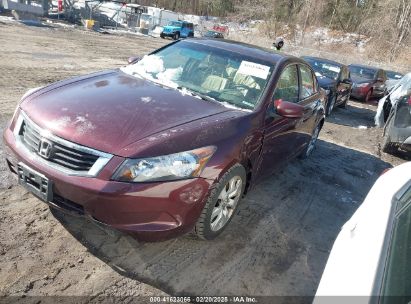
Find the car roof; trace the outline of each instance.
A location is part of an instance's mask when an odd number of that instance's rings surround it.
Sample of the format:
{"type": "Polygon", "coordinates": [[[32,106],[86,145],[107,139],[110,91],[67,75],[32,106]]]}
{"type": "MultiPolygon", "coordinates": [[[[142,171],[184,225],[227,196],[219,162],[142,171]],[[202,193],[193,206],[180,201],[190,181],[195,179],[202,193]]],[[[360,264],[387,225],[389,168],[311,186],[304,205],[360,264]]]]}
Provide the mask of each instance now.
{"type": "Polygon", "coordinates": [[[303,59],[311,59],[319,61],[328,63],[339,66],[340,67],[344,66],[344,64],[331,60],[319,57],[309,56],[302,56],[303,59]]]}
{"type": "Polygon", "coordinates": [[[383,69],[371,66],[364,65],[358,64],[351,64],[347,66],[350,67],[357,67],[371,69],[377,71],[377,70],[381,70],[383,69]]]}
{"type": "Polygon", "coordinates": [[[255,57],[271,63],[275,64],[286,59],[292,59],[298,62],[304,62],[300,58],[284,53],[275,52],[270,49],[257,46],[227,39],[221,40],[202,38],[190,38],[192,39],[183,40],[186,42],[202,44],[208,46],[219,48],[225,50],[234,52],[242,55],[255,57]]]}

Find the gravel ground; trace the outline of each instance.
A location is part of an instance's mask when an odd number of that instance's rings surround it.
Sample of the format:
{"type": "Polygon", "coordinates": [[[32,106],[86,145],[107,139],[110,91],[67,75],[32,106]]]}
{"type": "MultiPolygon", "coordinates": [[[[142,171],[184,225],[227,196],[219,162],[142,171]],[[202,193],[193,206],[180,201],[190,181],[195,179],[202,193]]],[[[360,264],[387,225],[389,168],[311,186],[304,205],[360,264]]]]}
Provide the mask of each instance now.
{"type": "MultiPolygon", "coordinates": [[[[255,188],[241,203],[238,214],[224,233],[213,242],[198,241],[189,235],[162,243],[141,243],[115,231],[101,228],[83,219],[62,214],[52,210],[17,185],[15,178],[7,172],[4,160],[0,165],[0,295],[33,296],[51,295],[118,296],[125,300],[134,296],[171,294],[180,295],[314,295],[333,243],[341,227],[357,209],[372,185],[384,169],[402,163],[402,159],[380,152],[381,131],[373,127],[374,106],[351,101],[346,109],[337,109],[326,122],[316,149],[311,158],[305,161],[297,160],[255,188]]],[[[66,27],[34,27],[0,19],[0,125],[2,130],[13,113],[16,103],[26,90],[76,75],[123,65],[129,56],[142,55],[167,43],[160,39],[135,36],[104,35],[66,27]]],[[[4,155],[0,147],[0,159],[4,155]]]]}

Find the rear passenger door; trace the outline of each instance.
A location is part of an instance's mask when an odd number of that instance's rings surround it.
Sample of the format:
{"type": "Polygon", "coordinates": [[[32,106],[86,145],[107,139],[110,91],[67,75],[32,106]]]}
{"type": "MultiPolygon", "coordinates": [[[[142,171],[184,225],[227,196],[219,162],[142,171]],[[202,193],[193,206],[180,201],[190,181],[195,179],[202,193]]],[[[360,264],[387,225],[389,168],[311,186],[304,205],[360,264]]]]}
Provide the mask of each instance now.
{"type": "Polygon", "coordinates": [[[321,96],[316,78],[311,68],[307,65],[303,64],[299,64],[300,85],[300,89],[299,104],[304,107],[304,114],[302,122],[298,127],[299,139],[299,148],[306,145],[311,138],[311,136],[316,126],[317,121],[318,113],[321,109],[321,96]]]}

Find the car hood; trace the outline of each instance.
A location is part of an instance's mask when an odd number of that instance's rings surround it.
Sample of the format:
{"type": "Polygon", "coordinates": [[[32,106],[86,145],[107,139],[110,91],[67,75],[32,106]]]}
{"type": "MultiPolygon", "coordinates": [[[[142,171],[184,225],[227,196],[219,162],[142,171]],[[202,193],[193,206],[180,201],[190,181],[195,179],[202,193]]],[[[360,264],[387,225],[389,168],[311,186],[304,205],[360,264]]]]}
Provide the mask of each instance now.
{"type": "Polygon", "coordinates": [[[228,111],[230,110],[220,104],[196,98],[190,95],[186,95],[177,90],[160,86],[148,81],[128,75],[119,70],[102,72],[57,83],[39,90],[25,98],[20,105],[21,109],[38,125],[55,135],[76,143],[116,155],[125,146],[149,136],[189,122],[228,111]]]}
{"type": "Polygon", "coordinates": [[[374,82],[372,81],[374,80],[365,78],[355,75],[351,75],[351,80],[352,78],[353,83],[359,84],[360,83],[369,83],[374,82]]]}
{"type": "Polygon", "coordinates": [[[321,88],[325,89],[329,89],[335,86],[336,82],[336,81],[330,78],[323,76],[317,76],[317,79],[319,84],[321,88]]]}
{"type": "Polygon", "coordinates": [[[172,26],[166,26],[162,29],[164,29],[164,31],[170,31],[168,32],[176,31],[180,29],[180,27],[172,26]]]}

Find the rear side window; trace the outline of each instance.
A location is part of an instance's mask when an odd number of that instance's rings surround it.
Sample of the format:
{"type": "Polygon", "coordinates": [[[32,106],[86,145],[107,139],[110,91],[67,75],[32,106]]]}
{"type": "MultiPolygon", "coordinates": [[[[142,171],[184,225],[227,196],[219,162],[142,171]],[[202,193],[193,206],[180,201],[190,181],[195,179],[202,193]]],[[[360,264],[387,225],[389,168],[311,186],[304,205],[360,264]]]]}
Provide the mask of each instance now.
{"type": "MultiPolygon", "coordinates": [[[[411,293],[411,186],[408,189],[398,202],[395,214],[393,231],[389,249],[388,258],[385,266],[382,294],[384,296],[409,296],[411,293]]],[[[391,297],[382,297],[381,303],[388,304],[397,303],[398,299],[391,297]]]]}
{"type": "Polygon", "coordinates": [[[305,99],[305,98],[309,97],[315,93],[313,75],[311,71],[311,69],[304,65],[300,65],[301,83],[301,87],[300,94],[301,99],[305,99]]]}
{"type": "Polygon", "coordinates": [[[281,99],[284,101],[293,102],[295,103],[299,101],[299,95],[298,74],[297,65],[290,65],[285,68],[282,73],[277,83],[274,95],[274,100],[281,99]]]}

